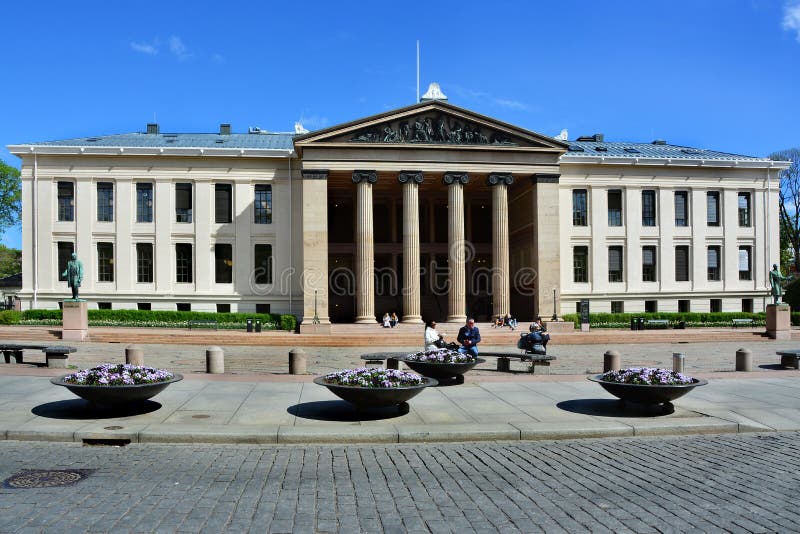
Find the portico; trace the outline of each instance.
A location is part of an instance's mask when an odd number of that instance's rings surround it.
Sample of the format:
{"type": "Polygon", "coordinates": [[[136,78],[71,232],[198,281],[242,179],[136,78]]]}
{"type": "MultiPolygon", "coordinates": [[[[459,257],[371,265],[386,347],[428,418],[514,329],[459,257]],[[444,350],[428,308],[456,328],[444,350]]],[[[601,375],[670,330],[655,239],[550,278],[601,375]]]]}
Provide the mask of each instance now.
{"type": "Polygon", "coordinates": [[[396,312],[403,322],[420,323],[424,318],[462,322],[468,314],[485,318],[510,313],[526,317],[553,305],[550,291],[537,291],[541,284],[557,285],[558,268],[539,265],[558,257],[558,158],[566,147],[552,139],[434,100],[296,138],[294,142],[303,163],[304,271],[314,271],[327,263],[327,276],[306,277],[303,325],[313,324],[313,298],[316,292],[316,315],[322,325],[327,321],[373,323],[385,313],[396,312]],[[327,235],[317,234],[321,220],[327,220],[327,235]],[[550,232],[546,238],[536,235],[541,224],[550,232]],[[321,294],[325,294],[324,313],[320,313],[321,294]],[[550,204],[546,209],[536,204],[541,202],[550,204]],[[551,224],[545,215],[555,217],[551,224]]]}

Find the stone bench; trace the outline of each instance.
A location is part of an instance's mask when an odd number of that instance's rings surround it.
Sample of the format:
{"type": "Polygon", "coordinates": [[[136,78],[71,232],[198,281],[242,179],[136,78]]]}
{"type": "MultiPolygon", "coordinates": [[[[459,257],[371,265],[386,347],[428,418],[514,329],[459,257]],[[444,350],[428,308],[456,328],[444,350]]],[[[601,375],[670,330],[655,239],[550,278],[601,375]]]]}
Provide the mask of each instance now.
{"type": "Polygon", "coordinates": [[[787,351],[777,351],[776,354],[781,356],[781,366],[796,369],[800,369],[800,350],[791,350],[787,351]]]}
{"type": "Polygon", "coordinates": [[[218,322],[215,320],[189,320],[188,323],[188,329],[197,328],[212,328],[216,330],[218,327],[218,322]]]}
{"type": "Polygon", "coordinates": [[[399,369],[399,358],[407,355],[409,353],[401,352],[384,352],[380,353],[374,353],[364,354],[359,357],[367,364],[374,364],[383,365],[385,359],[386,361],[386,369],[399,369]]]}
{"type": "Polygon", "coordinates": [[[530,362],[531,366],[531,373],[535,373],[537,365],[542,368],[539,374],[549,374],[550,370],[550,362],[557,359],[555,356],[497,352],[479,352],[479,357],[497,357],[496,370],[500,372],[510,372],[510,363],[511,359],[518,359],[523,362],[530,362]]]}
{"type": "Polygon", "coordinates": [[[739,319],[732,319],[732,326],[735,328],[741,326],[752,326],[754,322],[755,321],[751,318],[743,318],[739,319]]]}
{"type": "Polygon", "coordinates": [[[0,346],[0,350],[3,354],[4,360],[5,363],[14,364],[23,363],[23,350],[27,349],[38,350],[42,349],[47,345],[27,345],[6,343],[2,343],[0,346]]]}
{"type": "Polygon", "coordinates": [[[68,364],[68,355],[77,351],[76,347],[66,346],[48,346],[41,349],[46,355],[46,363],[48,368],[66,368],[68,364]]]}
{"type": "Polygon", "coordinates": [[[668,328],[671,322],[667,319],[645,319],[645,326],[648,328],[668,328]]]}

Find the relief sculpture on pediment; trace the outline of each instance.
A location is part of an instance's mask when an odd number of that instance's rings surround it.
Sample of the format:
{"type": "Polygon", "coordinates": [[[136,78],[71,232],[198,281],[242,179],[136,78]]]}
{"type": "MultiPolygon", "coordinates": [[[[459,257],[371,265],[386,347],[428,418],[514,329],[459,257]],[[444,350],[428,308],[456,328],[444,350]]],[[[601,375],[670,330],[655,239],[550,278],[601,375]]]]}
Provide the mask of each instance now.
{"type": "Polygon", "coordinates": [[[380,143],[414,143],[437,144],[479,145],[496,145],[517,146],[519,143],[500,131],[496,131],[484,126],[466,121],[450,120],[444,115],[432,116],[419,115],[410,119],[393,122],[360,130],[351,136],[349,141],[353,142],[380,143]]]}

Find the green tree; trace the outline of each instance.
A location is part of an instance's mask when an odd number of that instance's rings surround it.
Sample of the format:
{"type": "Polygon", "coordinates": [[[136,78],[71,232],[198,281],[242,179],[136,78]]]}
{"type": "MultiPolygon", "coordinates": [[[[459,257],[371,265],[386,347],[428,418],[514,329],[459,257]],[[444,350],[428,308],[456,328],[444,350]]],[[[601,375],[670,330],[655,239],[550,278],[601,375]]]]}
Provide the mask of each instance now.
{"type": "Polygon", "coordinates": [[[20,250],[7,247],[3,245],[0,245],[0,278],[1,278],[22,272],[22,254],[20,250]]]}
{"type": "Polygon", "coordinates": [[[8,228],[19,224],[21,213],[21,188],[20,171],[0,160],[0,234],[4,233],[8,228]]]}
{"type": "Polygon", "coordinates": [[[779,201],[779,215],[781,242],[781,260],[784,260],[783,250],[787,245],[793,252],[795,269],[800,272],[800,148],[793,148],[770,154],[770,159],[778,161],[791,161],[792,165],[787,169],[781,171],[780,178],[779,201]]]}

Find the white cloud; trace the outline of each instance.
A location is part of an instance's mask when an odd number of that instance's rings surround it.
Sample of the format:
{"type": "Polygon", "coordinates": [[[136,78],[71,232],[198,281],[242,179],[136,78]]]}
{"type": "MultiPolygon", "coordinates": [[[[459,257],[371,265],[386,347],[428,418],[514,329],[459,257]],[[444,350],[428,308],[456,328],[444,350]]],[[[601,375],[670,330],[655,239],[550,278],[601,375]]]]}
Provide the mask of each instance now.
{"type": "Polygon", "coordinates": [[[154,55],[158,54],[157,42],[149,43],[143,43],[131,42],[130,45],[133,50],[137,52],[149,55],[154,55]]]}
{"type": "Polygon", "coordinates": [[[225,57],[220,54],[216,53],[212,54],[211,59],[212,62],[217,64],[221,64],[225,63],[225,57]]]}
{"type": "MultiPolygon", "coordinates": [[[[457,84],[451,84],[446,88],[452,92],[455,97],[469,100],[484,101],[495,106],[524,111],[532,111],[531,106],[527,103],[507,98],[495,96],[486,92],[463,87],[457,84]]],[[[443,87],[443,90],[447,95],[447,91],[443,87]]]]}
{"type": "Polygon", "coordinates": [[[180,37],[172,35],[168,41],[170,50],[173,55],[180,60],[186,60],[190,55],[186,46],[183,42],[180,37]]]}
{"type": "Polygon", "coordinates": [[[494,98],[493,101],[498,106],[512,109],[523,110],[529,110],[530,108],[528,105],[522,102],[514,100],[502,98],[494,98]]]}
{"type": "Polygon", "coordinates": [[[800,1],[794,0],[792,2],[788,2],[784,7],[784,15],[782,23],[783,29],[791,32],[795,32],[797,41],[800,42],[800,1]]]}
{"type": "Polygon", "coordinates": [[[327,117],[315,115],[309,116],[302,114],[300,118],[296,121],[302,124],[304,128],[312,131],[322,129],[329,125],[329,120],[327,117]]]}

